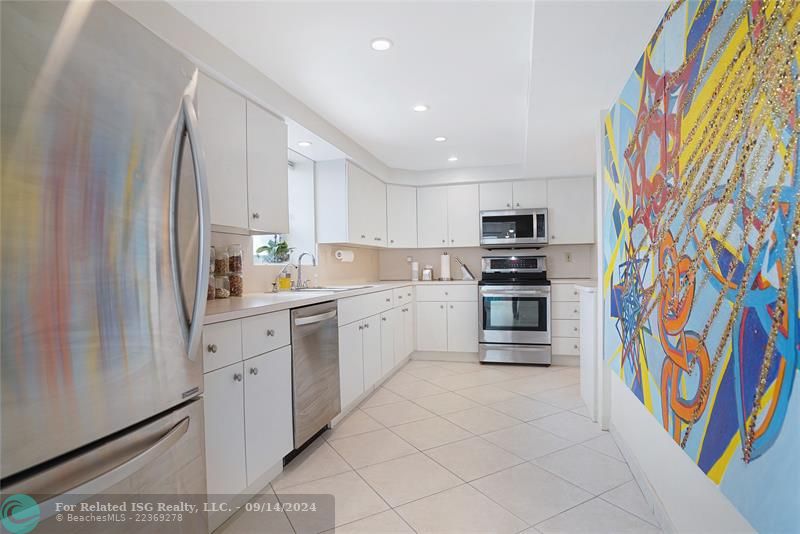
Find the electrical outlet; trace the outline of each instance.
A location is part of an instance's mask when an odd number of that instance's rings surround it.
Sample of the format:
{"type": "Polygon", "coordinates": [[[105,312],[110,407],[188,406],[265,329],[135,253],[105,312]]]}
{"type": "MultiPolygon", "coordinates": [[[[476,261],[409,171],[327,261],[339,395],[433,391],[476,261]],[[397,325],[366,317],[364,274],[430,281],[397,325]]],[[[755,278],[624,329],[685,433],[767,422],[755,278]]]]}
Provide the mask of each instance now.
{"type": "Polygon", "coordinates": [[[411,263],[413,261],[413,257],[411,256],[407,256],[406,259],[407,263],[411,263]]]}
{"type": "Polygon", "coordinates": [[[567,263],[572,263],[573,261],[572,253],[570,252],[566,252],[565,255],[565,259],[567,263]]]}

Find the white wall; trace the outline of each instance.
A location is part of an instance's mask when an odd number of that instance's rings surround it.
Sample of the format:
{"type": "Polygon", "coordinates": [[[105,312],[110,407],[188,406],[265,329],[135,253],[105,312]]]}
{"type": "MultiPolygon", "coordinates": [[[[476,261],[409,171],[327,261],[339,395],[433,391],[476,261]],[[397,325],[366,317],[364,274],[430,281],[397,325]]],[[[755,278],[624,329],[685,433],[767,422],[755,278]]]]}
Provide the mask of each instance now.
{"type": "Polygon", "coordinates": [[[634,473],[652,505],[665,531],[685,533],[734,533],[753,532],[753,528],[716,486],[684,452],[615,373],[610,378],[611,416],[611,430],[615,437],[620,438],[623,451],[631,461],[634,473]]]}

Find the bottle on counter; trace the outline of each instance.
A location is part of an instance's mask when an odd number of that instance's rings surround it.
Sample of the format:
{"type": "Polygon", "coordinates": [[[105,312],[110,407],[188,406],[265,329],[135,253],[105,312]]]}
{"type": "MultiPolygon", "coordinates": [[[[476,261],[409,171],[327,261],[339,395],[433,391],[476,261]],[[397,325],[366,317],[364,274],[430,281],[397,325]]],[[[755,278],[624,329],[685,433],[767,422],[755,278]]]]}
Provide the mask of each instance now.
{"type": "Polygon", "coordinates": [[[243,294],[243,273],[239,272],[232,272],[228,275],[230,291],[230,296],[235,297],[241,297],[243,294]]]}
{"type": "Polygon", "coordinates": [[[229,258],[229,264],[228,268],[229,272],[234,273],[243,273],[243,252],[241,244],[233,244],[228,247],[227,251],[229,258]]]}
{"type": "Polygon", "coordinates": [[[215,299],[222,299],[230,297],[230,284],[229,279],[227,275],[218,275],[214,277],[215,291],[215,299]]]}
{"type": "Polygon", "coordinates": [[[224,276],[228,274],[229,270],[229,256],[226,250],[218,250],[215,255],[215,267],[214,272],[216,276],[224,276]]]}

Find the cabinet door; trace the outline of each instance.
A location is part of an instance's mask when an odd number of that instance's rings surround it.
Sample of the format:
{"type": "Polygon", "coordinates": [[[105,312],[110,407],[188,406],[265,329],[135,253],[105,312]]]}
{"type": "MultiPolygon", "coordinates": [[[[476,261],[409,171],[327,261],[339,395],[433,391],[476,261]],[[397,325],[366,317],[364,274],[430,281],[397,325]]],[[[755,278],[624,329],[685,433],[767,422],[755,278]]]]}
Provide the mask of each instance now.
{"type": "Polygon", "coordinates": [[[368,230],[374,245],[382,247],[387,247],[387,193],[386,184],[374,177],[370,175],[370,196],[368,230]]]}
{"type": "Polygon", "coordinates": [[[251,102],[247,102],[247,170],[249,217],[249,228],[253,230],[272,233],[289,233],[288,196],[287,126],[283,121],[251,102]]]}
{"type": "Polygon", "coordinates": [[[376,315],[364,320],[363,339],[363,349],[364,387],[365,390],[373,386],[382,377],[382,365],[381,324],[380,315],[376,315]]]}
{"type": "Polygon", "coordinates": [[[547,180],[525,180],[527,181],[513,182],[513,205],[514,209],[520,209],[543,208],[547,207],[547,180]]]}
{"type": "Polygon", "coordinates": [[[197,100],[198,124],[202,136],[210,203],[210,224],[228,226],[243,229],[248,228],[247,181],[246,102],[243,97],[204,75],[200,74],[198,83],[197,100]]]}
{"type": "Polygon", "coordinates": [[[244,361],[245,384],[244,389],[245,443],[247,475],[247,486],[252,484],[269,469],[281,461],[283,457],[293,449],[293,425],[291,347],[287,346],[280,349],[244,361]]]}
{"type": "Polygon", "coordinates": [[[204,410],[207,490],[209,494],[238,494],[247,487],[247,478],[245,456],[244,399],[243,364],[240,362],[205,374],[204,379],[204,410]]]}
{"type": "Polygon", "coordinates": [[[595,219],[594,214],[594,189],[593,178],[581,178],[553,179],[547,181],[549,244],[570,244],[593,243],[595,219]]]}
{"type": "Polygon", "coordinates": [[[447,245],[448,223],[447,209],[448,187],[425,187],[417,189],[418,225],[418,247],[442,247],[447,245]]]}
{"type": "Polygon", "coordinates": [[[479,187],[480,205],[480,210],[502,210],[512,208],[513,195],[511,182],[499,182],[491,183],[481,183],[479,187]]]}
{"type": "Polygon", "coordinates": [[[408,305],[404,308],[403,319],[403,326],[404,348],[403,358],[410,355],[415,349],[414,325],[415,321],[414,303],[408,305]]]}
{"type": "Polygon", "coordinates": [[[447,313],[445,302],[418,302],[416,308],[417,322],[417,349],[421,351],[447,351],[447,340],[448,336],[447,323],[447,313]]]}
{"type": "Polygon", "coordinates": [[[339,361],[340,383],[340,395],[342,411],[352,403],[364,390],[363,353],[363,341],[362,337],[363,323],[359,321],[339,328],[339,361]]]}
{"type": "Polygon", "coordinates": [[[447,350],[451,352],[477,352],[478,348],[478,307],[476,302],[452,302],[447,304],[447,350]]]}
{"type": "Polygon", "coordinates": [[[479,186],[475,184],[449,186],[447,207],[448,219],[448,233],[449,239],[448,246],[457,247],[479,246],[479,186]]]}
{"type": "Polygon", "coordinates": [[[417,195],[415,187],[392,185],[387,185],[387,222],[388,248],[417,248],[417,195]]]}
{"type": "Polygon", "coordinates": [[[372,238],[370,229],[371,199],[370,194],[372,185],[370,175],[358,167],[348,162],[347,167],[348,213],[348,233],[350,242],[359,244],[372,245],[374,242],[372,238]]]}
{"type": "MultiPolygon", "coordinates": [[[[398,343],[402,344],[402,336],[398,336],[397,325],[403,322],[398,320],[399,308],[394,308],[386,312],[382,313],[380,317],[381,321],[381,376],[385,376],[394,368],[398,347],[398,343]]],[[[402,351],[402,345],[399,349],[402,351]]]]}

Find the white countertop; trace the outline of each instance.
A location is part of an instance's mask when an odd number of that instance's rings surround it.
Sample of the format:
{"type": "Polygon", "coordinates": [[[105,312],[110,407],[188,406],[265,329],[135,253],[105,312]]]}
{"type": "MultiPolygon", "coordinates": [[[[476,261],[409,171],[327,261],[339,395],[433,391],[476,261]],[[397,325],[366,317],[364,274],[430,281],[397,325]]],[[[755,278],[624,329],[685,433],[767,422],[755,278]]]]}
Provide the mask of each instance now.
{"type": "Polygon", "coordinates": [[[477,285],[477,281],[469,281],[454,280],[450,281],[390,281],[368,282],[361,284],[347,284],[339,287],[356,286],[366,285],[357,289],[338,291],[285,291],[274,293],[269,292],[261,293],[248,293],[241,297],[233,297],[208,301],[204,324],[209,324],[238,319],[250,316],[300,307],[313,304],[371,293],[414,285],[433,285],[442,284],[465,285],[477,285]]]}
{"type": "Polygon", "coordinates": [[[597,287],[597,280],[590,278],[565,278],[561,279],[555,278],[550,279],[551,284],[559,283],[560,284],[572,284],[580,286],[589,287],[597,287]]]}

